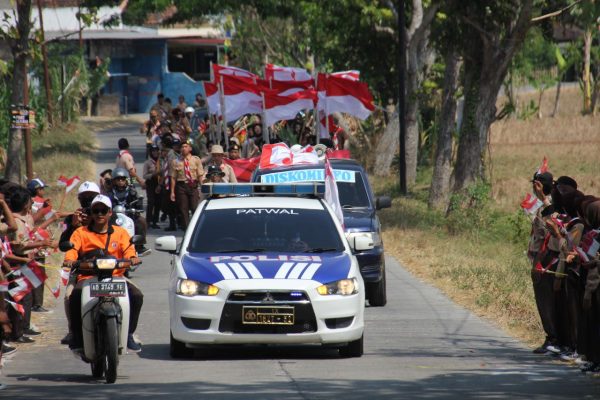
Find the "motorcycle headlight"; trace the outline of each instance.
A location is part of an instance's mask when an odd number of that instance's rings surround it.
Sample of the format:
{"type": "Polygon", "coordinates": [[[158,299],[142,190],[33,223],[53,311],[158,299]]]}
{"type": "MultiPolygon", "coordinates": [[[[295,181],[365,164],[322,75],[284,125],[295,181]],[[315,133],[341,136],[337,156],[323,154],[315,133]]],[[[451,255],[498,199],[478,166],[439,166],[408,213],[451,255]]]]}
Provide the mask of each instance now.
{"type": "Polygon", "coordinates": [[[354,278],[348,278],[325,284],[317,287],[317,292],[321,295],[340,295],[344,296],[356,294],[358,291],[358,281],[354,278]]]}
{"type": "Polygon", "coordinates": [[[106,270],[110,270],[115,269],[115,268],[117,264],[117,260],[115,259],[97,259],[96,261],[96,265],[98,269],[106,270]]]}
{"type": "Polygon", "coordinates": [[[200,295],[210,296],[214,296],[218,294],[219,288],[213,285],[208,284],[187,279],[178,279],[176,287],[176,292],[177,294],[190,297],[200,295]]]}
{"type": "Polygon", "coordinates": [[[347,240],[351,243],[351,239],[355,238],[356,237],[366,237],[372,240],[374,246],[377,247],[382,246],[382,242],[380,234],[377,232],[350,232],[346,233],[346,235],[347,240]]]}

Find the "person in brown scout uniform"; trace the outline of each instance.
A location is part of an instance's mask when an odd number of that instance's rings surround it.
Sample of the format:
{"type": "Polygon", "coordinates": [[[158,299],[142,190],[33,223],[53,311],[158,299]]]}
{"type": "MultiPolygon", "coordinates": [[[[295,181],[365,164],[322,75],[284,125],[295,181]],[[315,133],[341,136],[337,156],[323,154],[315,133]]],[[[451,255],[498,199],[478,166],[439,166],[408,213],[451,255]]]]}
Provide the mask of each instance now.
{"type": "Polygon", "coordinates": [[[189,212],[194,212],[199,202],[199,196],[198,185],[202,180],[204,172],[201,160],[196,156],[192,156],[192,148],[189,143],[183,142],[181,146],[181,156],[171,161],[169,174],[173,183],[170,196],[171,201],[175,201],[182,217],[183,227],[185,230],[189,223],[190,217],[189,212]]]}
{"type": "Polygon", "coordinates": [[[211,151],[211,158],[207,165],[214,165],[218,167],[224,174],[223,181],[229,183],[237,183],[237,179],[234,172],[233,168],[229,165],[223,162],[225,154],[222,146],[218,145],[213,145],[211,151]]]}

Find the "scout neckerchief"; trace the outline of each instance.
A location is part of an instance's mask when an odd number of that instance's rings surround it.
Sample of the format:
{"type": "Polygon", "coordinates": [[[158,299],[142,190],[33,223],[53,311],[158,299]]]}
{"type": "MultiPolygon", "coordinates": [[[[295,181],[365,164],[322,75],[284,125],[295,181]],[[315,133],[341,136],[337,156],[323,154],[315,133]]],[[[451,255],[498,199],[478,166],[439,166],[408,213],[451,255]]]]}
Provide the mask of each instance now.
{"type": "Polygon", "coordinates": [[[188,183],[194,183],[194,180],[191,173],[190,166],[188,158],[184,157],[183,160],[184,168],[184,172],[186,179],[188,183]]]}
{"type": "Polygon", "coordinates": [[[166,161],[161,164],[162,179],[162,183],[166,190],[170,190],[170,181],[168,160],[164,160],[166,161]]]}

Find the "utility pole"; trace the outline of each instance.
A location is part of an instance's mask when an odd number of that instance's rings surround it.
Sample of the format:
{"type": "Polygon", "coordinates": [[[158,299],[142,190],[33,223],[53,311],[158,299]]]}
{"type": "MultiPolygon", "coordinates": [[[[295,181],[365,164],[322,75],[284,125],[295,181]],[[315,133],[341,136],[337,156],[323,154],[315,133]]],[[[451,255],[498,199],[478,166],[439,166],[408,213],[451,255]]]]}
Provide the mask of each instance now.
{"type": "Polygon", "coordinates": [[[78,0],[78,21],[79,31],[79,35],[78,40],[79,38],[79,48],[81,53],[83,54],[83,43],[82,32],[81,13],[81,0],[78,0]]]}
{"type": "Polygon", "coordinates": [[[406,107],[405,90],[406,64],[406,40],[405,17],[405,0],[397,0],[397,17],[398,45],[397,65],[399,84],[398,102],[399,130],[399,177],[400,191],[402,195],[407,195],[406,148],[406,126],[405,111],[406,107]]]}
{"type": "Polygon", "coordinates": [[[41,4],[41,0],[37,0],[37,4],[38,8],[40,24],[41,38],[42,43],[41,46],[43,60],[44,76],[44,82],[46,94],[47,108],[47,119],[50,126],[54,125],[53,124],[53,110],[52,97],[51,84],[49,74],[48,60],[47,49],[45,38],[43,20],[43,12],[41,4]]]}
{"type": "MultiPolygon", "coordinates": [[[[24,131],[25,153],[26,168],[26,172],[27,180],[30,181],[33,179],[32,151],[31,132],[30,128],[25,128],[24,131]]],[[[23,101],[23,105],[25,110],[29,110],[29,90],[27,64],[26,62],[24,65],[24,78],[23,101]]]]}

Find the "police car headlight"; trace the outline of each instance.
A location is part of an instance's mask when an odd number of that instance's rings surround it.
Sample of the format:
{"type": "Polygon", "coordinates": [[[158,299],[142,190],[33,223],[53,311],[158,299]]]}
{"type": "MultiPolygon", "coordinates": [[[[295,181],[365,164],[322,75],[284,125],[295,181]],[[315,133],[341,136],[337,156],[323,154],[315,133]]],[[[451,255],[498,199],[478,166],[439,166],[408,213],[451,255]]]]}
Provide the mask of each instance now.
{"type": "Polygon", "coordinates": [[[356,237],[366,237],[372,240],[374,246],[377,247],[382,246],[382,242],[380,234],[377,232],[350,232],[346,233],[346,235],[347,240],[351,243],[351,239],[352,239],[356,237]]]}
{"type": "Polygon", "coordinates": [[[358,281],[354,278],[348,278],[322,285],[317,288],[317,292],[322,295],[343,295],[343,296],[356,294],[358,291],[358,281]]]}
{"type": "Polygon", "coordinates": [[[214,296],[218,294],[219,288],[213,285],[208,284],[187,279],[179,279],[177,283],[176,290],[177,294],[190,297],[200,295],[210,296],[214,296]]]}

